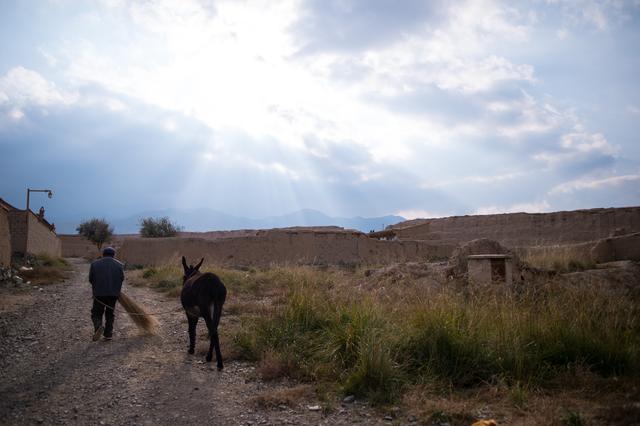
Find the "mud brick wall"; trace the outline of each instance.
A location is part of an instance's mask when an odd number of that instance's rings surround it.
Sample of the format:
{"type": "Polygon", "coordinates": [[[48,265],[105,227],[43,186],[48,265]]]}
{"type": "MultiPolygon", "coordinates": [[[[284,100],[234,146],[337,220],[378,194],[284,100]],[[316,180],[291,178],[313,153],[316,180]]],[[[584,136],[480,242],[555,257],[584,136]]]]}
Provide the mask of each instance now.
{"type": "Polygon", "coordinates": [[[27,252],[33,254],[46,254],[57,257],[61,256],[61,243],[55,232],[52,231],[49,227],[42,223],[38,219],[34,214],[30,213],[29,216],[29,236],[27,246],[27,252]]]}
{"type": "MultiPolygon", "coordinates": [[[[89,259],[94,259],[100,256],[100,252],[96,245],[82,236],[73,234],[61,234],[59,236],[62,247],[62,257],[83,257],[89,259]]],[[[118,252],[125,238],[135,238],[135,235],[126,235],[114,235],[111,240],[103,244],[103,248],[111,245],[118,252]]]]}
{"type": "Polygon", "coordinates": [[[11,235],[11,249],[13,253],[25,253],[26,235],[26,215],[24,210],[9,210],[9,223],[11,235]]]}
{"type": "Polygon", "coordinates": [[[495,240],[508,247],[519,247],[564,244],[575,244],[609,237],[614,234],[619,235],[640,232],[640,207],[595,209],[535,214],[521,213],[471,216],[462,216],[408,221],[392,226],[399,240],[421,240],[444,244],[454,245],[479,238],[487,238],[495,240]]]}
{"type": "Polygon", "coordinates": [[[10,265],[12,252],[11,245],[11,236],[9,222],[9,214],[8,210],[0,206],[0,266],[6,267],[10,265]]]}
{"type": "Polygon", "coordinates": [[[96,245],[80,235],[61,235],[59,236],[62,246],[62,257],[78,257],[95,258],[99,256],[99,252],[96,245]]]}
{"type": "Polygon", "coordinates": [[[209,240],[198,238],[165,238],[161,239],[129,238],[124,240],[118,257],[129,264],[156,265],[172,262],[179,263],[180,256],[185,255],[190,261],[204,257],[211,263],[230,266],[247,265],[266,266],[272,264],[382,264],[391,262],[420,261],[445,258],[451,254],[453,246],[433,245],[420,241],[380,241],[372,239],[361,233],[351,232],[277,231],[268,231],[255,236],[209,240]]]}
{"type": "Polygon", "coordinates": [[[603,239],[596,243],[591,250],[591,259],[596,262],[606,262],[622,260],[631,260],[640,261],[640,233],[639,233],[603,239]]]}

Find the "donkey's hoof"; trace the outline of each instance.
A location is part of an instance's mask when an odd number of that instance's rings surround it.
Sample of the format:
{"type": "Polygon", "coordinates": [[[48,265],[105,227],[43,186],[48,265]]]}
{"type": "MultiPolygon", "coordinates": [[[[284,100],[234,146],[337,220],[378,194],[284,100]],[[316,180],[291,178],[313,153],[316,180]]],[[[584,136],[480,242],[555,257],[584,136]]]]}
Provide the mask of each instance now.
{"type": "Polygon", "coordinates": [[[210,362],[212,361],[212,357],[211,355],[207,355],[206,358],[206,362],[210,362]]]}
{"type": "Polygon", "coordinates": [[[217,365],[217,369],[218,371],[222,371],[223,369],[223,365],[217,365]]]}
{"type": "Polygon", "coordinates": [[[194,354],[194,350],[195,349],[192,348],[188,349],[188,354],[194,354]]]}

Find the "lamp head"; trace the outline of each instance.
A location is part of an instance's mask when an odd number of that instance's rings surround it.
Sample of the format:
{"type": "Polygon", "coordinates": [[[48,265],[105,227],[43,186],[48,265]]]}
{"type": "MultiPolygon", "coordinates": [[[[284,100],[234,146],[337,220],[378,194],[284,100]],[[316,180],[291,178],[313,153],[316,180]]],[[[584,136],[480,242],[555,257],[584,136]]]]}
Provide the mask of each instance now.
{"type": "Polygon", "coordinates": [[[51,200],[52,196],[52,192],[50,189],[48,192],[48,198],[50,198],[51,200]]]}

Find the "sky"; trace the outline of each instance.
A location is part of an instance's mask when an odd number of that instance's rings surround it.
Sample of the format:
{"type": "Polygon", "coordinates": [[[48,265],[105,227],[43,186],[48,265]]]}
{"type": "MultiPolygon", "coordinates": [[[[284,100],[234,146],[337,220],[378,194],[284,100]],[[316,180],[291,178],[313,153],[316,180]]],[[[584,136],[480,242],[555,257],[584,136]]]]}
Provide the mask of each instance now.
{"type": "Polygon", "coordinates": [[[230,214],[256,218],[312,208],[334,216],[373,216],[396,214],[409,218],[525,211],[536,212],[640,205],[640,0],[454,1],[394,0],[222,1],[200,0],[19,0],[0,0],[0,197],[23,209],[27,187],[53,189],[53,199],[34,193],[31,207],[44,206],[53,221],[69,217],[122,217],[146,210],[169,208],[211,208],[230,214]]]}

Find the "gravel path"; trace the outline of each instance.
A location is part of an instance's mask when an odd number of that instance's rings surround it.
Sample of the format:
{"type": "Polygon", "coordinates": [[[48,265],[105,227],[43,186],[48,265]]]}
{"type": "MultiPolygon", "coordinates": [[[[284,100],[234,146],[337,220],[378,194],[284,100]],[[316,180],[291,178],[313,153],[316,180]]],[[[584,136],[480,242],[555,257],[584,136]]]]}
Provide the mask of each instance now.
{"type": "MultiPolygon", "coordinates": [[[[265,410],[256,406],[254,397],[294,385],[286,382],[265,383],[257,379],[252,364],[233,360],[227,361],[223,372],[217,372],[214,363],[203,363],[207,342],[199,339],[195,355],[187,355],[187,328],[184,313],[179,311],[158,317],[162,328],[159,336],[142,336],[122,308],[117,308],[113,341],[91,342],[92,328],[90,319],[91,293],[87,280],[88,264],[80,259],[70,259],[75,271],[68,282],[23,290],[3,288],[0,293],[0,424],[158,425],[177,424],[251,425],[270,424],[388,424],[392,423],[359,402],[341,405],[336,402],[336,409],[329,413],[309,410],[309,406],[319,405],[318,401],[303,401],[291,407],[283,406],[265,410]]],[[[179,302],[148,289],[128,286],[125,281],[124,292],[153,312],[164,312],[179,307],[179,302]]],[[[198,327],[198,335],[206,335],[205,324],[201,320],[198,327]]],[[[223,317],[220,332],[224,335],[224,324],[229,318],[223,317]]]]}

